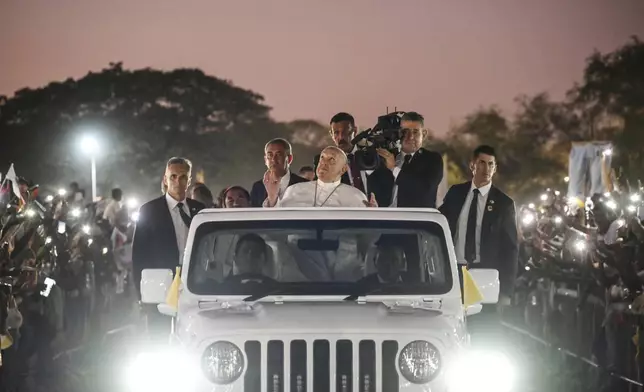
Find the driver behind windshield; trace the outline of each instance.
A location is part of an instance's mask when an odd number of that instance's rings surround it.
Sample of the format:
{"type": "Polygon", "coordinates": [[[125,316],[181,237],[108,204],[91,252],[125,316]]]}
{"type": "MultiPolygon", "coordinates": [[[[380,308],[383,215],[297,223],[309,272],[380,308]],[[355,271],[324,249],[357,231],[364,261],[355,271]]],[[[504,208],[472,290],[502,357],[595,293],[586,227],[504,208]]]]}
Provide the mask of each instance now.
{"type": "Polygon", "coordinates": [[[359,285],[377,286],[381,284],[393,284],[406,282],[410,281],[406,268],[406,259],[404,249],[396,244],[388,243],[379,243],[377,246],[377,253],[374,261],[377,272],[366,276],[358,281],[359,285]]]}
{"type": "Polygon", "coordinates": [[[234,262],[236,269],[235,274],[226,278],[227,282],[246,283],[272,283],[276,282],[272,278],[265,276],[264,271],[269,268],[268,257],[268,248],[266,242],[259,235],[250,233],[243,236],[239,239],[236,245],[234,257],[234,262]]]}

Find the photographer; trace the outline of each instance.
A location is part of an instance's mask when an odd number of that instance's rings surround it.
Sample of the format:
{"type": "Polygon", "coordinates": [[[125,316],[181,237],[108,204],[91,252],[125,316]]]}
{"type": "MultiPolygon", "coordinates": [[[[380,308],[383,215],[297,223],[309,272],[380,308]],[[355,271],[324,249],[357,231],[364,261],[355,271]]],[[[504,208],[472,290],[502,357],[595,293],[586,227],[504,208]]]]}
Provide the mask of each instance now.
{"type": "Polygon", "coordinates": [[[427,131],[424,127],[424,117],[416,112],[407,112],[402,115],[400,122],[402,140],[400,153],[396,155],[385,149],[377,149],[378,153],[391,173],[389,183],[396,181],[392,186],[392,203],[386,204],[395,207],[405,207],[436,208],[437,194],[439,185],[443,178],[443,161],[441,155],[421,147],[427,135],[427,131]]]}
{"type": "MultiPolygon", "coordinates": [[[[391,175],[391,171],[387,169],[383,163],[378,164],[373,170],[362,170],[355,154],[359,148],[350,142],[356,135],[356,129],[354,117],[347,113],[342,112],[333,116],[330,122],[330,134],[335,146],[339,148],[347,154],[348,164],[348,170],[341,176],[341,182],[345,184],[350,185],[358,189],[368,196],[373,193],[379,206],[386,207],[391,204],[392,191],[394,179],[391,175]]],[[[317,170],[320,155],[317,155],[314,160],[314,166],[317,170]]]]}

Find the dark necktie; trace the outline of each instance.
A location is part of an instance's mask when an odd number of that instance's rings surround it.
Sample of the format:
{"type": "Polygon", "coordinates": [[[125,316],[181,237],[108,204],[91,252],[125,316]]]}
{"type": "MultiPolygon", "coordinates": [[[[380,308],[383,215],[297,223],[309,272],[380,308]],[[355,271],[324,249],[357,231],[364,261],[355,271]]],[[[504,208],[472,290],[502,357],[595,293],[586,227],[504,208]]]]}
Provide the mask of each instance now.
{"type": "Polygon", "coordinates": [[[360,170],[355,159],[355,154],[349,154],[348,157],[349,161],[350,173],[352,180],[353,186],[358,189],[364,193],[365,191],[362,179],[360,170]]]}
{"type": "Polygon", "coordinates": [[[410,154],[406,154],[404,157],[404,161],[402,166],[401,169],[401,170],[408,166],[412,158],[412,155],[410,154]]]}
{"type": "Polygon", "coordinates": [[[468,215],[465,248],[465,258],[468,263],[473,263],[476,258],[476,236],[477,216],[479,189],[473,189],[473,196],[468,215]]]}
{"type": "Polygon", "coordinates": [[[180,203],[177,204],[177,207],[179,210],[180,215],[182,219],[187,227],[190,227],[191,219],[191,217],[185,212],[183,208],[184,204],[180,202],[180,203]]]}

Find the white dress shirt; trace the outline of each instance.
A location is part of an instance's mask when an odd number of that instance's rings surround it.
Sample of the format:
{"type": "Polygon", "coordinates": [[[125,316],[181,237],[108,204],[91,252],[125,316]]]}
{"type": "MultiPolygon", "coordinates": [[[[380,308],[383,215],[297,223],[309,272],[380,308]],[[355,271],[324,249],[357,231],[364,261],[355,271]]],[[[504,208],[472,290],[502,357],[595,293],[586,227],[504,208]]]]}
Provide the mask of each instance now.
{"type": "Polygon", "coordinates": [[[116,223],[117,214],[122,207],[122,203],[118,201],[112,199],[107,206],[103,212],[103,218],[109,222],[112,227],[114,227],[116,223]]]}
{"type": "Polygon", "coordinates": [[[366,195],[359,190],[347,184],[342,184],[340,180],[332,183],[325,183],[319,180],[300,183],[288,187],[282,199],[278,201],[277,207],[358,207],[365,207],[364,201],[367,201],[366,195]],[[317,196],[316,193],[316,183],[317,185],[317,196]]]}
{"type": "MultiPolygon", "coordinates": [[[[174,227],[180,256],[179,263],[182,263],[188,235],[189,229],[186,225],[181,217],[178,207],[179,202],[174,199],[166,192],[166,199],[174,227]]],[[[182,203],[183,203],[183,211],[189,216],[191,216],[185,197],[182,203]]]]}
{"type": "MultiPolygon", "coordinates": [[[[457,261],[460,264],[467,264],[465,257],[465,246],[467,231],[469,210],[473,199],[473,190],[476,188],[473,183],[466,198],[459,216],[458,225],[455,240],[455,249],[457,261]]],[[[475,239],[476,258],[474,262],[476,263],[480,262],[480,243],[482,222],[487,202],[488,197],[492,184],[490,183],[478,189],[479,191],[478,199],[476,228],[475,239]]]]}

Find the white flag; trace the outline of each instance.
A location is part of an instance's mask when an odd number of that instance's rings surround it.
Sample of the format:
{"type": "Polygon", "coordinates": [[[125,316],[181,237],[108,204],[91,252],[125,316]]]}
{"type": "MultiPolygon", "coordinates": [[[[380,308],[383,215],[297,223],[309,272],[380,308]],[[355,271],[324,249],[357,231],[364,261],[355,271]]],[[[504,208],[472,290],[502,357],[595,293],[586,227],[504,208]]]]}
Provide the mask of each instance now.
{"type": "Polygon", "coordinates": [[[18,181],[13,164],[12,163],[5,177],[5,181],[9,179],[12,183],[12,188],[14,193],[19,199],[24,201],[20,192],[18,181]]]}

